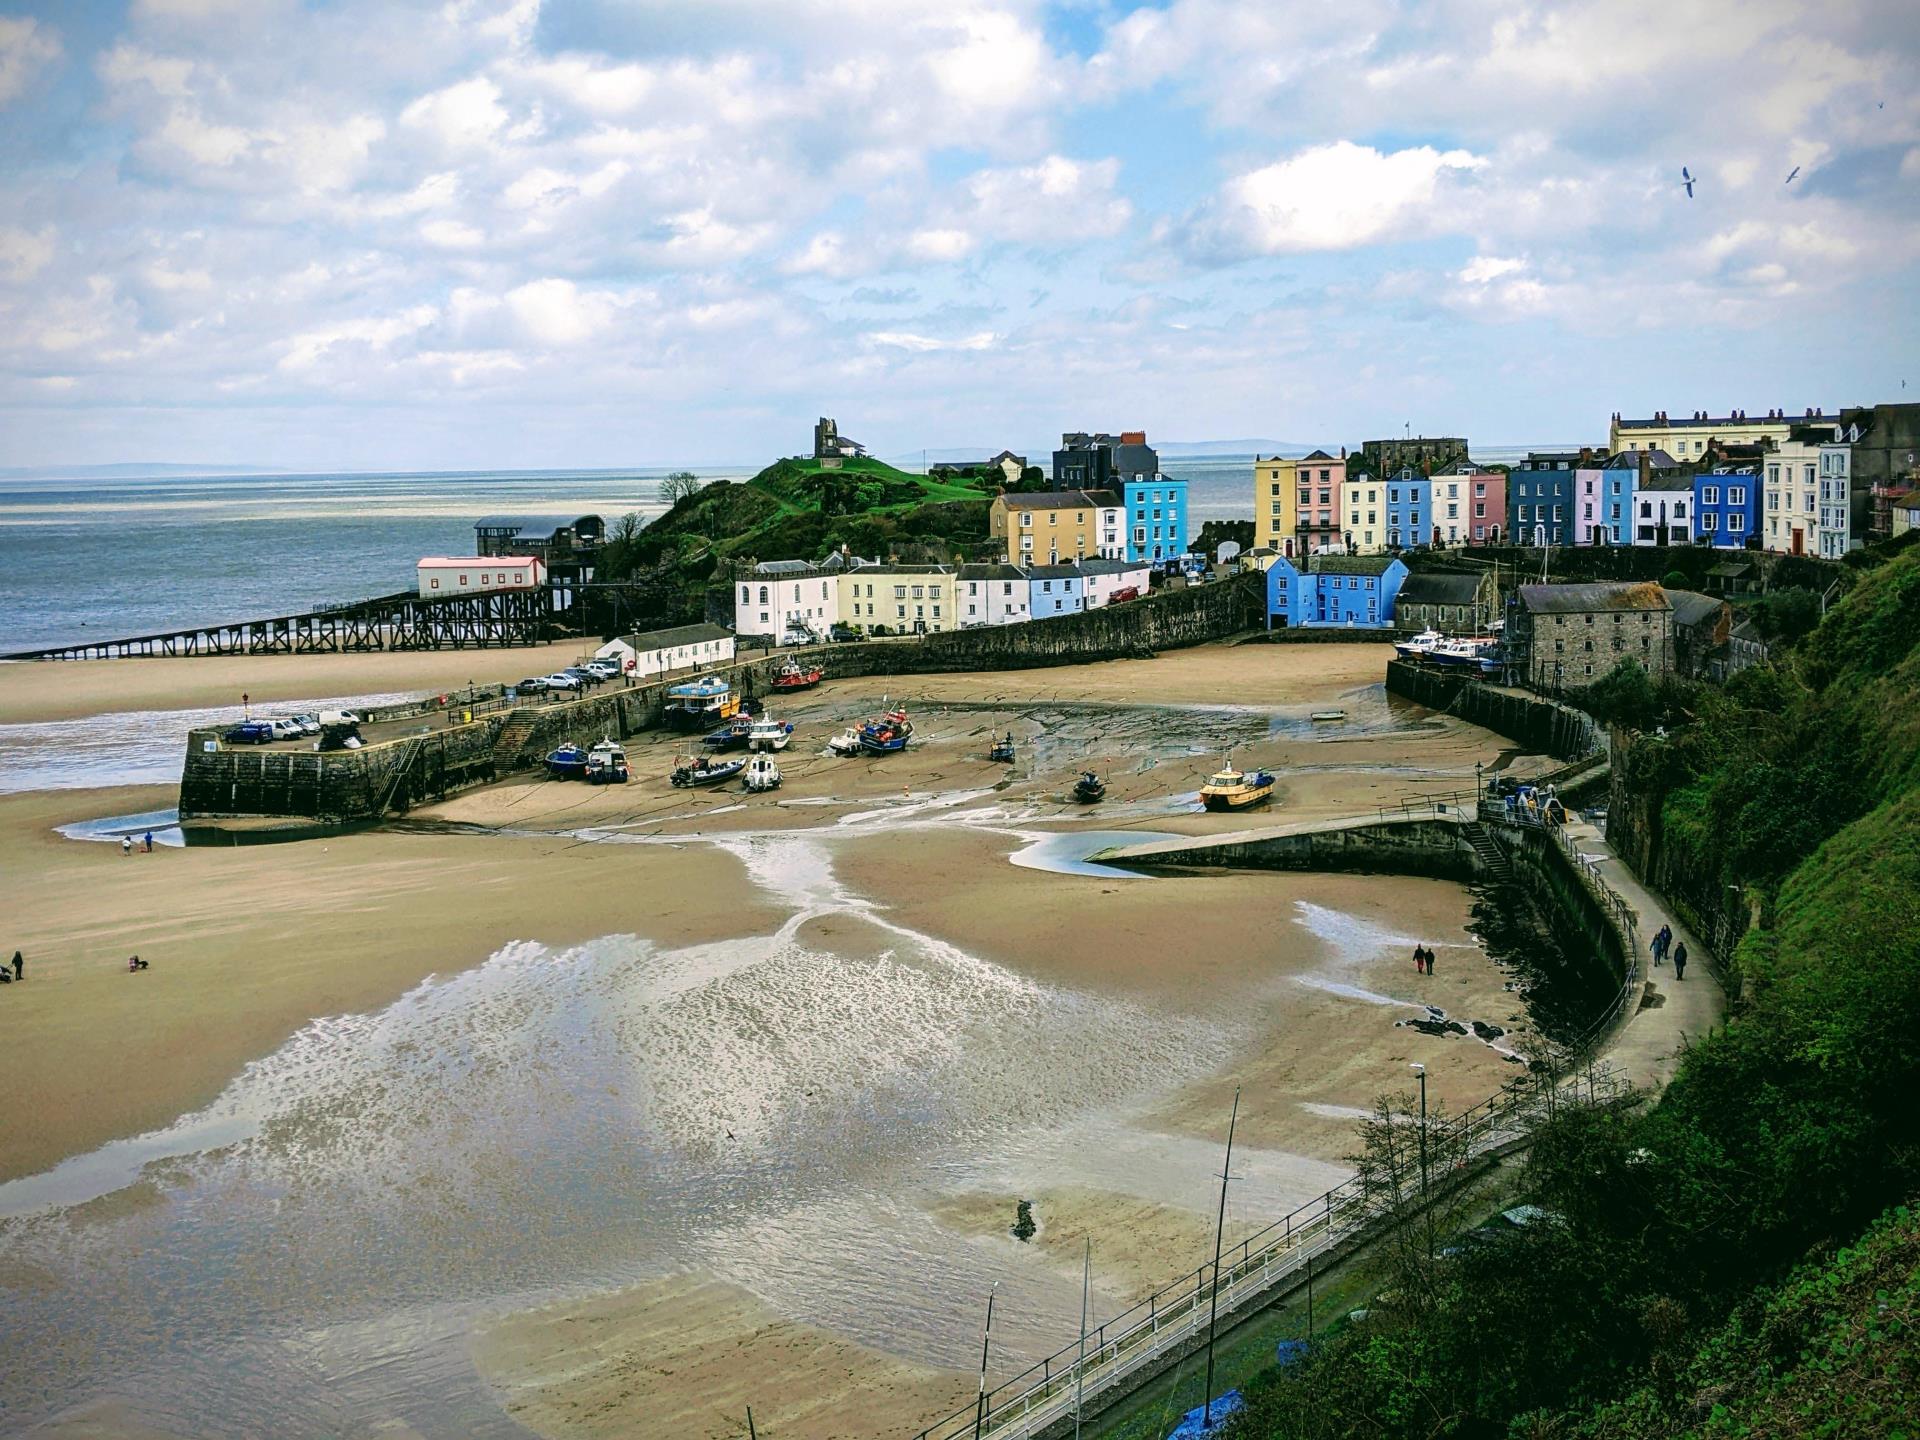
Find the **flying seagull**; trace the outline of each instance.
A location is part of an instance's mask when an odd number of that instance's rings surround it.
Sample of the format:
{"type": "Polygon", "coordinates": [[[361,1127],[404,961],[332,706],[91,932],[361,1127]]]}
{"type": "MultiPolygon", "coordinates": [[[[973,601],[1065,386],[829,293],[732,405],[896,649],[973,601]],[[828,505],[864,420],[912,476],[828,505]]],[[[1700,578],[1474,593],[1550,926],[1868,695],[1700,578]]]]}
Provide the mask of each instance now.
{"type": "Polygon", "coordinates": [[[1796,165],[1787,177],[1785,183],[1790,185],[1800,172],[1801,167],[1796,165]]]}
{"type": "Polygon", "coordinates": [[[1682,169],[1683,180],[1688,198],[1693,198],[1694,179],[1691,175],[1689,169],[1684,165],[1682,169]]]}

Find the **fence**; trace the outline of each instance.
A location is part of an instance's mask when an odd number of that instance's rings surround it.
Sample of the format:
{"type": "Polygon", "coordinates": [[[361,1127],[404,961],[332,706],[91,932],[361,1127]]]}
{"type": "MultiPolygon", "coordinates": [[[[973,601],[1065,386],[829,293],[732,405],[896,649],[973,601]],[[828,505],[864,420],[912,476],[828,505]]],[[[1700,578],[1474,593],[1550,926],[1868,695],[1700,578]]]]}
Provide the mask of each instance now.
{"type": "MultiPolygon", "coordinates": [[[[976,1433],[1002,1440],[1025,1440],[1073,1414],[1075,1404],[1097,1397],[1204,1334],[1216,1292],[1226,1315],[1307,1270],[1313,1260],[1391,1221],[1401,1177],[1396,1169],[1389,1186],[1370,1185],[1359,1175],[1302,1205],[1240,1243],[1218,1263],[1207,1262],[1085,1335],[1084,1348],[1079,1338],[986,1393],[984,1421],[977,1402],[955,1411],[918,1434],[915,1440],[961,1440],[976,1433]]],[[[1467,1162],[1495,1153],[1523,1139],[1535,1122],[1564,1104],[1589,1104],[1620,1096],[1626,1087],[1605,1068],[1563,1078],[1530,1075],[1462,1114],[1435,1126],[1434,1150],[1460,1156],[1455,1168],[1428,1187],[1440,1194],[1465,1179],[1467,1162]]],[[[1416,1162],[1409,1159],[1406,1183],[1411,1188],[1416,1162]]]]}

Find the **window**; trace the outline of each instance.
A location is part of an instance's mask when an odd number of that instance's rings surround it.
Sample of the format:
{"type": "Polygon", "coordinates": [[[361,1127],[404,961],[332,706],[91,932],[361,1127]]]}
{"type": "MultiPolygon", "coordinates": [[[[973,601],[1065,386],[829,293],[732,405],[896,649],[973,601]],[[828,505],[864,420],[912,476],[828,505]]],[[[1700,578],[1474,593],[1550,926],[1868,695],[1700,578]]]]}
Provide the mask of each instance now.
{"type": "Polygon", "coordinates": [[[1714,505],[1719,503],[1719,486],[1703,486],[1702,499],[1703,505],[1714,505]]]}
{"type": "Polygon", "coordinates": [[[1022,527],[1030,528],[1032,524],[1032,516],[1030,512],[1023,511],[1020,518],[1022,527]]]}
{"type": "Polygon", "coordinates": [[[894,598],[898,601],[905,600],[907,593],[907,587],[904,585],[894,585],[894,598]]]}
{"type": "Polygon", "coordinates": [[[430,578],[430,588],[435,589],[439,588],[440,582],[438,578],[430,578]]]}
{"type": "Polygon", "coordinates": [[[1728,515],[1727,531],[1736,533],[1744,531],[1744,516],[1738,513],[1728,515]]]}
{"type": "Polygon", "coordinates": [[[1706,512],[1699,518],[1703,532],[1714,532],[1717,528],[1717,514],[1713,512],[1706,512]]]}
{"type": "Polygon", "coordinates": [[[1728,491],[1728,504],[1733,505],[1745,505],[1745,486],[1729,486],[1728,491]]]}

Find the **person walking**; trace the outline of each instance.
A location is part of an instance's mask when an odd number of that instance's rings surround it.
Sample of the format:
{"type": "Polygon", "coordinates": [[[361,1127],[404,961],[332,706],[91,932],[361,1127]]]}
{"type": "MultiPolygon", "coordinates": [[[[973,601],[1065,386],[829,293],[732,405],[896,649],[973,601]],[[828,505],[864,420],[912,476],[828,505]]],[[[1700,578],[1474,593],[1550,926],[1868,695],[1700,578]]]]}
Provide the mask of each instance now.
{"type": "Polygon", "coordinates": [[[144,849],[146,853],[152,853],[154,847],[153,842],[153,835],[150,830],[145,833],[143,843],[144,849]]]}
{"type": "Polygon", "coordinates": [[[1684,941],[1676,946],[1673,952],[1673,960],[1677,981],[1684,980],[1684,973],[1688,958],[1688,953],[1684,941]]]}
{"type": "Polygon", "coordinates": [[[1426,973],[1430,978],[1434,973],[1435,952],[1429,947],[1426,951],[1425,964],[1426,962],[1426,973]]]}
{"type": "Polygon", "coordinates": [[[123,857],[130,856],[132,852],[133,846],[132,840],[130,836],[122,836],[121,851],[123,857]]]}
{"type": "Polygon", "coordinates": [[[1417,942],[1413,954],[1416,974],[1424,973],[1424,948],[1417,942]]]}
{"type": "Polygon", "coordinates": [[[15,981],[23,980],[24,965],[23,956],[21,950],[16,950],[13,954],[11,962],[15,981]]]}

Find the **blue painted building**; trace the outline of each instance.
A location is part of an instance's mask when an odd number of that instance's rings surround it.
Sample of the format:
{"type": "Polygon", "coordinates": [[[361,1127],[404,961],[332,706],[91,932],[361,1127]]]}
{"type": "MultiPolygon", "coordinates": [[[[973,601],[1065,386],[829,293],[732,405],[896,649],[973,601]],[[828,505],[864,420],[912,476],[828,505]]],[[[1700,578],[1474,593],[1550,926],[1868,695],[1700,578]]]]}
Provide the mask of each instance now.
{"type": "Polygon", "coordinates": [[[1508,514],[1510,534],[1514,543],[1525,546],[1574,544],[1575,532],[1572,519],[1576,469],[1585,461],[1591,461],[1591,452],[1530,452],[1526,459],[1513,467],[1508,480],[1508,514]]]}
{"type": "Polygon", "coordinates": [[[1267,572],[1269,622],[1276,626],[1333,626],[1383,629],[1392,626],[1396,600],[1409,572],[1402,561],[1385,555],[1329,555],[1310,557],[1305,573],[1286,557],[1277,558],[1267,572]]]}
{"type": "Polygon", "coordinates": [[[1416,473],[1409,468],[1404,468],[1385,480],[1386,545],[1390,549],[1405,548],[1432,543],[1433,530],[1432,484],[1430,478],[1416,473]]]}
{"type": "Polygon", "coordinates": [[[1172,559],[1186,552],[1188,541],[1188,509],[1187,482],[1160,474],[1127,478],[1123,491],[1127,523],[1127,559],[1163,566],[1172,559]]]}
{"type": "Polygon", "coordinates": [[[1601,518],[1606,535],[1605,543],[1628,545],[1633,544],[1634,502],[1638,487],[1642,460],[1636,452],[1627,452],[1610,458],[1602,468],[1601,518]]]}
{"type": "Polygon", "coordinates": [[[1079,612],[1085,609],[1085,576],[1081,570],[1072,565],[1040,565],[1023,567],[1027,576],[1030,617],[1035,620],[1079,612]]]}
{"type": "Polygon", "coordinates": [[[1721,466],[1693,477],[1694,511],[1693,537],[1718,548],[1744,549],[1748,540],[1758,535],[1760,526],[1760,478],[1758,466],[1721,466]]]}

